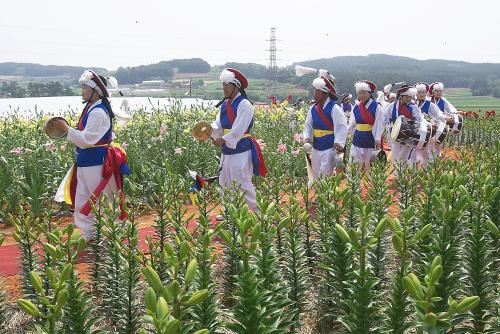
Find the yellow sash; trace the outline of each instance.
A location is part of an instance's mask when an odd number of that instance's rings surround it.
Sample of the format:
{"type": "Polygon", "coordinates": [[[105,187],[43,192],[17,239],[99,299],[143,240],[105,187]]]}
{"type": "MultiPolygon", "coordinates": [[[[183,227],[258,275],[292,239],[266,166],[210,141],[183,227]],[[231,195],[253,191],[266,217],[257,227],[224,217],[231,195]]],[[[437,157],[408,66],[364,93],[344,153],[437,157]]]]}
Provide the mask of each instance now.
{"type": "Polygon", "coordinates": [[[334,131],[330,130],[313,129],[313,136],[316,137],[316,138],[334,134],[334,131]]]}
{"type": "MultiPolygon", "coordinates": [[[[225,135],[229,133],[230,133],[231,129],[228,129],[224,128],[223,130],[223,134],[225,135]]],[[[251,137],[252,136],[248,133],[245,133],[243,136],[243,138],[251,137]]]]}
{"type": "Polygon", "coordinates": [[[74,164],[71,168],[71,170],[65,182],[64,187],[64,199],[66,204],[71,205],[72,205],[71,195],[70,191],[71,181],[73,177],[73,172],[74,174],[75,170],[74,164]]]}
{"type": "Polygon", "coordinates": [[[373,127],[372,125],[368,124],[356,124],[356,130],[361,131],[371,131],[373,127]]]}
{"type": "Polygon", "coordinates": [[[108,144],[95,145],[87,147],[84,148],[90,148],[105,147],[109,146],[112,147],[116,147],[118,148],[125,153],[125,151],[121,145],[118,143],[112,142],[108,144]]]}

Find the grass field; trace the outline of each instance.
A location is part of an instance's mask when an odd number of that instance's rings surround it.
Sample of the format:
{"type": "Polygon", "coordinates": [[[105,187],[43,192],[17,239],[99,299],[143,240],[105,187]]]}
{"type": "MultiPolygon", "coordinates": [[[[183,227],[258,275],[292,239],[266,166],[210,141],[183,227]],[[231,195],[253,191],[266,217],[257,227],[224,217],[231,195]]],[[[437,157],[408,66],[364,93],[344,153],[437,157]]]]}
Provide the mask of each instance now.
{"type": "Polygon", "coordinates": [[[464,88],[454,88],[445,90],[445,97],[458,109],[469,111],[500,109],[500,99],[487,96],[472,96],[470,89],[464,88]]]}

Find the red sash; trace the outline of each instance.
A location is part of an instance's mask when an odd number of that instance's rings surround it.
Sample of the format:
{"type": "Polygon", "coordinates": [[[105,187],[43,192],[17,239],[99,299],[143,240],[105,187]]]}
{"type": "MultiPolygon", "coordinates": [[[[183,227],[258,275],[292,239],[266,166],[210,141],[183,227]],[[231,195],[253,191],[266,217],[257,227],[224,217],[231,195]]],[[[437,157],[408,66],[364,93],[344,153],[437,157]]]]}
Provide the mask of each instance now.
{"type": "MultiPolygon", "coordinates": [[[[358,106],[360,113],[361,117],[366,124],[369,124],[373,126],[375,122],[375,117],[369,112],[368,111],[365,105],[360,100],[358,106]]],[[[374,103],[376,102],[371,102],[374,103]]]]}
{"type": "Polygon", "coordinates": [[[89,109],[90,105],[91,104],[87,104],[84,109],[79,119],[78,126],[78,130],[82,131],[84,128],[82,121],[86,114],[90,108],[89,109]]]}
{"type": "MultiPolygon", "coordinates": [[[[360,115],[364,122],[373,126],[375,122],[375,117],[369,112],[368,111],[365,105],[360,100],[358,106],[360,113],[360,115]]],[[[384,150],[383,134],[382,133],[381,140],[381,150],[384,150]]],[[[373,101],[372,101],[372,103],[377,103],[373,101]]]]}
{"type": "Polygon", "coordinates": [[[403,104],[403,105],[401,104],[400,103],[398,112],[402,115],[408,119],[413,120],[414,118],[410,111],[408,110],[407,105],[403,104]]]}
{"type": "MultiPolygon", "coordinates": [[[[113,175],[114,175],[116,184],[120,197],[120,214],[119,219],[122,220],[128,217],[124,209],[124,195],[122,189],[120,166],[126,162],[126,155],[120,148],[116,147],[106,146],[107,152],[102,169],[102,173],[103,179],[91,195],[89,199],[79,212],[88,217],[92,209],[92,205],[95,204],[113,175]]],[[[71,189],[71,196],[74,206],[74,196],[73,189],[71,189]]],[[[76,179],[76,165],[74,173],[76,179]]],[[[76,181],[75,183],[75,193],[76,191],[76,181]]]]}
{"type": "MultiPolygon", "coordinates": [[[[236,118],[236,116],[232,108],[232,105],[230,100],[228,98],[226,101],[226,113],[229,120],[231,124],[231,126],[233,125],[236,118]]],[[[247,134],[250,132],[246,131],[245,134],[247,134]]]]}
{"type": "Polygon", "coordinates": [[[226,102],[226,111],[229,121],[233,124],[236,118],[236,116],[232,108],[231,100],[229,99],[227,99],[226,102]]]}
{"type": "Polygon", "coordinates": [[[264,159],[262,152],[262,151],[259,145],[253,137],[249,137],[251,141],[252,141],[256,151],[259,162],[258,169],[259,174],[257,175],[264,177],[266,176],[268,171],[264,159]]]}
{"type": "Polygon", "coordinates": [[[320,117],[322,121],[326,124],[329,129],[333,131],[334,127],[333,123],[327,118],[323,111],[323,107],[318,104],[317,103],[315,107],[319,117],[320,117]]]}

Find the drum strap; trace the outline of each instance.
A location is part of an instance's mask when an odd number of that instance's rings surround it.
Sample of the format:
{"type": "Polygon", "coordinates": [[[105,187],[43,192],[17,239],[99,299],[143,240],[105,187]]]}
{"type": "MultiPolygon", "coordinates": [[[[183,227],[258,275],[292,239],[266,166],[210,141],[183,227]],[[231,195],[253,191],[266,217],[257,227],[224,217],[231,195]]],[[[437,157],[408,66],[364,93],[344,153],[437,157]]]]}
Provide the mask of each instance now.
{"type": "Polygon", "coordinates": [[[332,122],[327,118],[323,111],[323,107],[318,104],[317,103],[315,107],[319,117],[320,117],[323,122],[327,125],[329,129],[333,131],[334,126],[332,122]]]}

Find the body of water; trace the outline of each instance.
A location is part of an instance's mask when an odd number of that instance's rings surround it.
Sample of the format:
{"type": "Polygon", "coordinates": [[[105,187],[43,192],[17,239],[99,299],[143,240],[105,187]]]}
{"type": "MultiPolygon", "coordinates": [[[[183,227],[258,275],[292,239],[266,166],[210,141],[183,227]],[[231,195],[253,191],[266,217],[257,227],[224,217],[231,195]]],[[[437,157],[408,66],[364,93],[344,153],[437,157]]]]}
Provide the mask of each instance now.
{"type": "MultiPolygon", "coordinates": [[[[78,113],[83,109],[82,100],[80,96],[60,96],[56,97],[42,97],[20,98],[14,98],[0,99],[0,116],[12,113],[19,113],[23,115],[32,115],[35,113],[39,113],[55,115],[62,114],[69,110],[73,110],[78,113]]],[[[180,102],[184,106],[188,107],[192,106],[209,105],[213,106],[218,101],[210,101],[192,98],[175,99],[171,98],[126,97],[131,110],[141,108],[145,108],[149,109],[168,106],[174,103],[180,102]]],[[[120,97],[111,97],[112,108],[117,109],[121,107],[124,98],[120,97]]]]}

